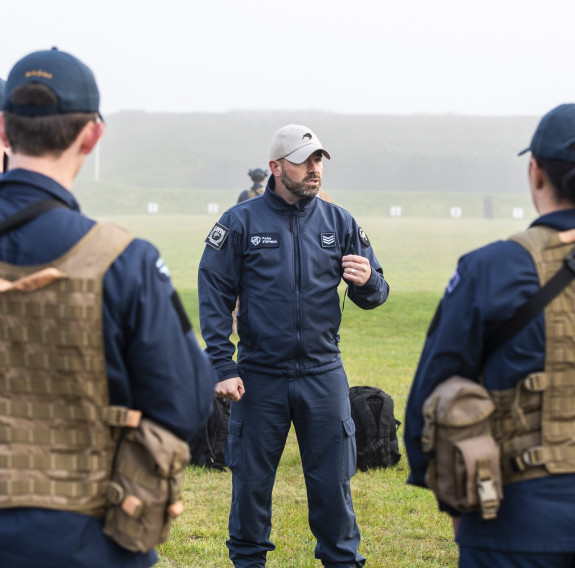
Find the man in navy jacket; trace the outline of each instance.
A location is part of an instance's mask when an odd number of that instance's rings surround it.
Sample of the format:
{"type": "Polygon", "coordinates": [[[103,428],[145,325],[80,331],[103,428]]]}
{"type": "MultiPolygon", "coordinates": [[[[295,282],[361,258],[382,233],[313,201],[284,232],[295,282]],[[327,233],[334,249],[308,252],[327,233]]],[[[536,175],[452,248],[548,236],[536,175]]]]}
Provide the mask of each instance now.
{"type": "Polygon", "coordinates": [[[350,480],[356,469],[354,426],[350,410],[348,385],[338,347],[341,313],[338,287],[342,278],[347,282],[349,299],[365,310],[375,308],[387,300],[389,288],[366,234],[346,210],[317,198],[322,179],[323,157],[331,158],[309,127],[291,124],[277,131],[272,141],[269,166],[272,174],[264,194],[234,206],[225,213],[208,235],[199,270],[200,323],[207,350],[217,375],[216,395],[233,400],[225,458],[233,473],[233,493],[229,525],[229,554],[236,568],[264,567],[267,551],[275,549],[271,540],[271,498],[277,468],[292,421],[299,443],[307,489],[310,527],[317,540],[316,555],[325,566],[351,567],[363,566],[365,560],[358,552],[360,537],[350,496],[350,480]],[[233,358],[236,349],[229,338],[232,330],[232,312],[239,295],[237,363],[233,358]]]}
{"type": "MultiPolygon", "coordinates": [[[[410,466],[409,483],[425,487],[428,462],[422,448],[423,404],[437,385],[455,375],[483,383],[487,390],[492,392],[512,390],[524,379],[533,373],[547,372],[552,352],[546,352],[549,333],[543,310],[518,332],[497,348],[490,357],[484,358],[487,342],[499,325],[511,319],[516,310],[541,288],[537,267],[531,254],[518,241],[496,241],[461,257],[430,326],[407,403],[405,423],[405,443],[410,466]]],[[[575,566],[575,476],[573,472],[511,482],[503,485],[503,497],[496,519],[483,521],[480,513],[460,513],[439,502],[440,508],[451,514],[460,552],[460,566],[466,568],[509,567],[566,568],[575,566]]],[[[575,230],[575,104],[558,106],[543,117],[526,152],[530,150],[528,181],[534,205],[540,216],[531,227],[548,227],[550,235],[575,230]]],[[[574,372],[572,334],[559,339],[568,343],[571,355],[562,363],[570,377],[574,372]]],[[[565,401],[570,410],[564,420],[572,420],[573,391],[565,389],[565,401]]],[[[507,418],[514,429],[522,430],[520,411],[507,418]]],[[[574,307],[570,302],[565,311],[572,314],[574,307]]]]}
{"type": "MultiPolygon", "coordinates": [[[[99,113],[99,94],[92,71],[72,55],[54,49],[30,54],[17,63],[8,77],[0,122],[0,137],[11,149],[9,171],[0,176],[0,222],[32,205],[49,199],[61,205],[0,236],[0,261],[13,265],[49,265],[68,251],[93,228],[95,221],[83,215],[71,191],[72,182],[103,133],[104,126],[99,113]]],[[[103,324],[105,362],[110,404],[140,410],[145,417],[163,426],[182,439],[189,440],[208,418],[212,407],[214,378],[209,362],[197,344],[185,313],[171,282],[168,270],[154,246],[140,239],[133,239],[108,269],[103,279],[103,324]]],[[[102,533],[102,519],[76,512],[28,506],[0,508],[0,565],[12,568],[49,567],[101,568],[105,567],[146,568],[157,561],[156,552],[136,553],[120,547],[102,533]]],[[[0,368],[0,377],[6,382],[10,368],[0,368]]]]}

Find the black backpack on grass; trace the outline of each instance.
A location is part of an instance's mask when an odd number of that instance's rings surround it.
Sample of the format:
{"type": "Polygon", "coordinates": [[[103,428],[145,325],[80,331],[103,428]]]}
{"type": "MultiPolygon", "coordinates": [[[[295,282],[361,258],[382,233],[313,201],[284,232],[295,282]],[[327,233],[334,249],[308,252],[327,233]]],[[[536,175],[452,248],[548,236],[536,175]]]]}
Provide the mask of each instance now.
{"type": "Polygon", "coordinates": [[[230,401],[226,399],[214,398],[214,411],[206,422],[204,426],[190,442],[191,464],[205,467],[218,469],[222,471],[225,470],[224,449],[228,433],[228,424],[230,413],[230,401]]]}
{"type": "Polygon", "coordinates": [[[397,430],[401,423],[394,418],[394,405],[392,397],[377,387],[363,386],[350,387],[351,414],[355,424],[356,431],[357,457],[357,466],[362,472],[372,468],[384,468],[397,464],[401,457],[398,445],[397,430]]]}

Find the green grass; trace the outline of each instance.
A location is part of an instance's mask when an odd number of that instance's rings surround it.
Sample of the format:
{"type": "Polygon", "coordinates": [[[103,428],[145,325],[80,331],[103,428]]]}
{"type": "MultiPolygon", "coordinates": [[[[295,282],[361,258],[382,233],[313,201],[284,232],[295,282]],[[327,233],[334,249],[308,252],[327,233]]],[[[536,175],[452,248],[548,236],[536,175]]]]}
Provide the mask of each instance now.
{"type": "MultiPolygon", "coordinates": [[[[384,306],[372,311],[359,310],[350,300],[346,300],[341,331],[341,348],[350,384],[378,386],[394,397],[397,418],[403,422],[406,399],[430,319],[460,254],[524,228],[529,222],[506,219],[433,219],[373,217],[359,219],[371,240],[391,287],[391,296],[384,306]]],[[[457,548],[453,541],[450,519],[437,511],[431,492],[406,486],[408,469],[405,454],[398,465],[390,469],[357,473],[352,482],[354,504],[362,537],[360,551],[368,560],[368,566],[398,568],[434,567],[453,568],[457,565],[457,548]]],[[[168,542],[159,547],[159,568],[217,568],[230,566],[225,545],[231,488],[231,474],[191,467],[187,471],[184,490],[186,512],[175,524],[168,542]]],[[[197,316],[197,268],[205,237],[216,218],[208,215],[145,215],[109,218],[141,236],[148,238],[158,246],[171,271],[197,334],[199,328],[197,316]]],[[[315,542],[308,528],[304,483],[295,437],[292,430],[279,469],[274,494],[272,539],[278,548],[267,557],[269,568],[316,568],[320,566],[313,553],[315,542]]]]}

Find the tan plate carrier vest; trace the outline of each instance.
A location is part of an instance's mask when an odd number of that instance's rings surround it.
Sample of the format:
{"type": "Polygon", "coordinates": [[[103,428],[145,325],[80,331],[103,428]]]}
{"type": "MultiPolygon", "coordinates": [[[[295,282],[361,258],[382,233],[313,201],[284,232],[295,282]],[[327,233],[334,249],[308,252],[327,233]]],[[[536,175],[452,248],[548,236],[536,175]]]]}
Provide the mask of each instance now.
{"type": "Polygon", "coordinates": [[[119,428],[112,427],[126,425],[129,411],[122,407],[110,407],[102,330],[103,279],[108,267],[134,238],[124,230],[111,224],[96,224],[71,250],[49,265],[27,267],[0,263],[0,508],[37,507],[78,512],[98,517],[103,516],[119,428]]]}
{"type": "MultiPolygon", "coordinates": [[[[544,309],[546,346],[544,372],[530,374],[514,388],[502,391],[489,391],[495,406],[492,421],[493,434],[501,449],[501,465],[504,484],[551,475],[575,472],[575,279],[544,309]]],[[[561,267],[575,240],[575,230],[560,232],[547,227],[537,226],[510,237],[529,251],[534,261],[542,287],[561,267]]]]}

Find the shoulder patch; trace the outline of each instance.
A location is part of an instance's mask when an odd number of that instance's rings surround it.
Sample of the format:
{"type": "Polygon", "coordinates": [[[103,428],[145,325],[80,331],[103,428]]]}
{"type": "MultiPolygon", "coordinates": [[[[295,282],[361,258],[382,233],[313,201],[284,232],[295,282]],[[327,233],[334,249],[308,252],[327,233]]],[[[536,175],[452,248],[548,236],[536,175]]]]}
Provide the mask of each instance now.
{"type": "Polygon", "coordinates": [[[361,242],[364,247],[370,247],[370,242],[366,234],[363,229],[360,226],[358,229],[358,235],[361,242]]]}
{"type": "Polygon", "coordinates": [[[216,222],[216,223],[207,237],[205,241],[208,245],[217,250],[221,249],[229,233],[229,228],[226,227],[216,222]]]}
{"type": "Polygon", "coordinates": [[[452,293],[459,283],[461,279],[457,269],[456,269],[452,275],[448,283],[446,288],[446,292],[448,295],[452,293]]]}
{"type": "Polygon", "coordinates": [[[167,266],[164,261],[160,256],[156,261],[155,265],[157,270],[159,274],[167,280],[171,279],[170,278],[170,272],[167,266]]]}

